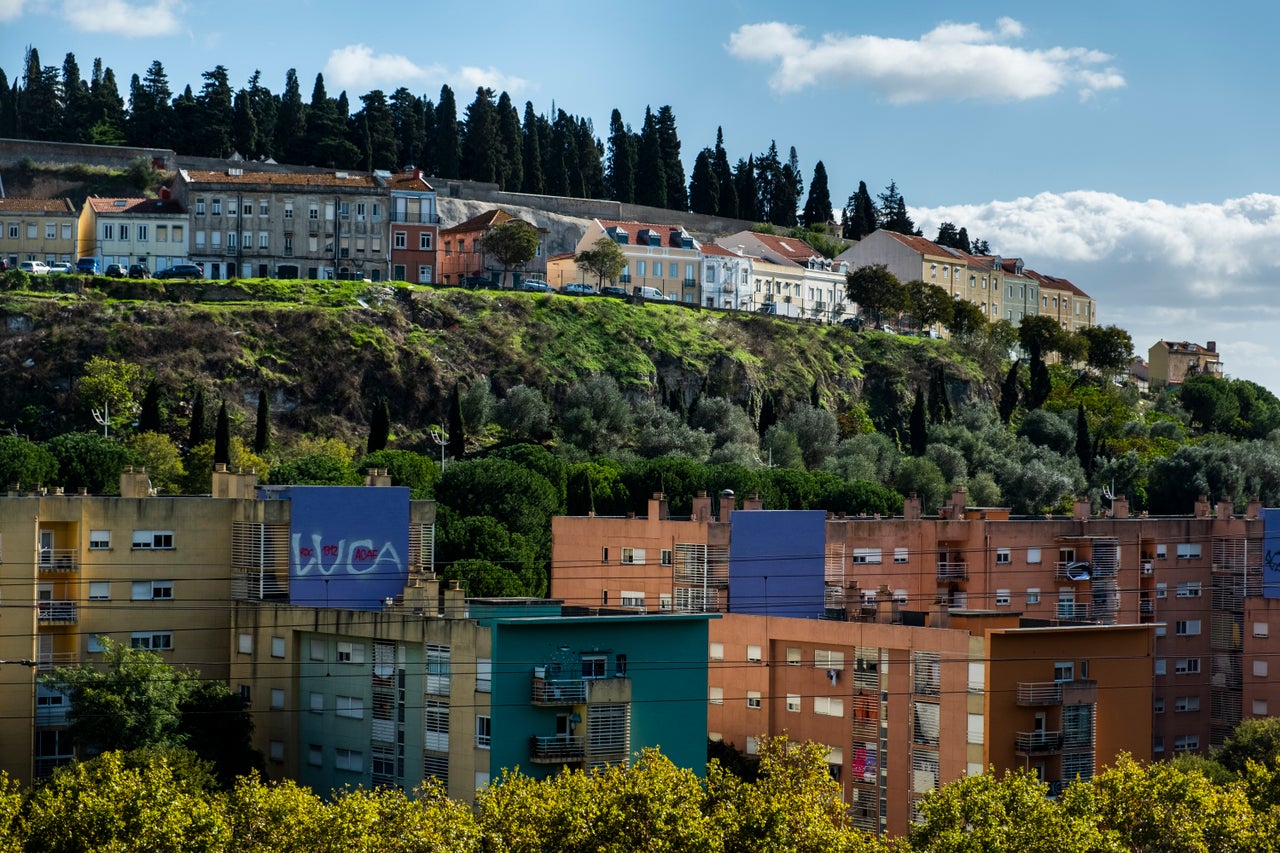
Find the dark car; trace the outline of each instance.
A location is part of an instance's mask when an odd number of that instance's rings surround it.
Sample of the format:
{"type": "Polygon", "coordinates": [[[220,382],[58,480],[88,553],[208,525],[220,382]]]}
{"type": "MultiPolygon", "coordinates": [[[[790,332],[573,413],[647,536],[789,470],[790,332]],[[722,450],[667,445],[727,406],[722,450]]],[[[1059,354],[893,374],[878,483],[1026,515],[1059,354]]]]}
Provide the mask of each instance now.
{"type": "Polygon", "coordinates": [[[147,279],[151,278],[151,273],[148,267],[143,264],[131,264],[128,269],[127,277],[133,279],[147,279]]]}
{"type": "Polygon", "coordinates": [[[599,292],[602,296],[626,299],[630,297],[630,293],[626,288],[612,285],[601,287],[599,292]]]}
{"type": "Polygon", "coordinates": [[[119,264],[113,263],[107,265],[104,275],[108,277],[126,277],[126,269],[119,264]]]}
{"type": "Polygon", "coordinates": [[[178,264],[160,270],[155,274],[155,278],[160,279],[184,279],[189,280],[203,278],[203,270],[201,266],[196,264],[178,264]]]}
{"type": "Polygon", "coordinates": [[[599,295],[599,291],[590,285],[583,283],[569,283],[562,286],[561,292],[568,295],[585,296],[592,296],[599,295]]]}
{"type": "Polygon", "coordinates": [[[461,286],[468,288],[476,288],[485,289],[498,287],[490,278],[478,276],[468,276],[462,278],[459,282],[461,286]]]}

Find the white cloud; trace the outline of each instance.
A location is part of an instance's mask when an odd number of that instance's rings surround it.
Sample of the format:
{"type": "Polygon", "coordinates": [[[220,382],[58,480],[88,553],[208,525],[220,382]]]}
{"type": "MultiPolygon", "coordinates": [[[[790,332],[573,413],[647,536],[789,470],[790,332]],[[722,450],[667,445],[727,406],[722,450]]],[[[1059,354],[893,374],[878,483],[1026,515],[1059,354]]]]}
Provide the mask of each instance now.
{"type": "MultiPolygon", "coordinates": [[[[493,67],[483,68],[464,66],[454,75],[458,81],[460,90],[459,97],[463,98],[463,93],[471,96],[478,87],[485,87],[497,92],[505,91],[513,95],[528,88],[530,84],[522,78],[504,74],[493,67]]],[[[464,102],[468,103],[473,99],[466,97],[464,102]]]]}
{"type": "Polygon", "coordinates": [[[1080,191],[966,205],[910,210],[926,237],[932,237],[943,220],[965,227],[971,237],[988,240],[993,250],[1007,257],[1020,257],[1037,272],[1067,278],[1098,300],[1101,322],[1129,329],[1140,356],[1160,338],[1219,343],[1228,375],[1255,380],[1280,394],[1280,337],[1276,333],[1280,307],[1270,296],[1280,269],[1280,196],[1257,193],[1216,203],[1172,204],[1158,200],[1137,201],[1102,192],[1080,191]]]}
{"type": "Polygon", "coordinates": [[[400,87],[412,81],[428,79],[438,73],[438,69],[419,66],[405,56],[396,54],[375,54],[372,49],[363,44],[353,44],[334,50],[329,57],[323,71],[327,87],[352,89],[364,92],[382,86],[400,87]]]}
{"type": "Polygon", "coordinates": [[[75,28],[89,32],[110,34],[125,37],[146,37],[176,34],[181,31],[180,13],[184,11],[184,5],[178,0],[153,0],[149,2],[128,2],[124,0],[64,0],[62,7],[63,17],[75,28]]]}
{"type": "Polygon", "coordinates": [[[730,35],[729,52],[740,59],[778,64],[769,85],[782,94],[826,82],[849,82],[868,86],[895,104],[948,99],[1023,100],[1051,95],[1069,87],[1077,90],[1082,98],[1126,84],[1121,72],[1108,65],[1109,55],[1082,47],[1054,47],[1042,50],[1018,48],[1002,43],[1024,36],[1024,26],[1012,18],[1000,18],[994,30],[983,29],[979,24],[946,22],[915,40],[865,35],[824,34],[818,41],[804,37],[800,26],[777,22],[743,25],[730,35]]]}
{"type": "Polygon", "coordinates": [[[21,17],[24,11],[24,0],[0,0],[0,21],[11,21],[21,17]]]}

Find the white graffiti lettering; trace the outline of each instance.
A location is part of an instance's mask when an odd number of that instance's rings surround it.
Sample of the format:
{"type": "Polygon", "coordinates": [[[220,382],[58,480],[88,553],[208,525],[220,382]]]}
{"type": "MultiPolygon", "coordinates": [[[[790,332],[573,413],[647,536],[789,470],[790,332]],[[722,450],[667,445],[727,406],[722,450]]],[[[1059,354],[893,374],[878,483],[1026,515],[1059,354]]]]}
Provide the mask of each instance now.
{"type": "Polygon", "coordinates": [[[404,570],[404,564],[394,544],[388,541],[375,551],[372,539],[355,540],[349,543],[344,539],[334,544],[324,544],[320,534],[311,534],[311,546],[302,546],[302,534],[292,534],[294,577],[304,577],[314,570],[327,577],[335,572],[352,575],[374,574],[380,570],[388,574],[401,574],[404,570]],[[332,560],[326,565],[325,558],[332,560]]]}

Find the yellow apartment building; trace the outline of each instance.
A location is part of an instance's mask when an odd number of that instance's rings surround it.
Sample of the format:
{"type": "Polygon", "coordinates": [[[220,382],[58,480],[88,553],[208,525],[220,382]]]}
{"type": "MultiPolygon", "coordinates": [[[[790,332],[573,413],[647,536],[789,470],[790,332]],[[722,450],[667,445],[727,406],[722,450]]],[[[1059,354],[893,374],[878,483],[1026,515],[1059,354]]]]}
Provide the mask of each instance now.
{"type": "Polygon", "coordinates": [[[78,215],[70,199],[44,199],[0,198],[0,255],[14,266],[23,261],[41,261],[47,264],[58,262],[76,262],[76,236],[78,215]]]}

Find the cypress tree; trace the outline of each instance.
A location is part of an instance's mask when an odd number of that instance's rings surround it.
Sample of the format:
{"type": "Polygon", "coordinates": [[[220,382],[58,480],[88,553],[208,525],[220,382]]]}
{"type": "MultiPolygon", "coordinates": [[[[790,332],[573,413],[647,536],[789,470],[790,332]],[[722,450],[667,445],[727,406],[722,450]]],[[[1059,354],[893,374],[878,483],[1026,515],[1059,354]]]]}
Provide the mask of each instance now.
{"type": "Polygon", "coordinates": [[[719,209],[719,184],[712,168],[712,151],[704,148],[697,156],[690,181],[689,194],[690,210],[696,214],[715,215],[719,209]]]}
{"type": "Polygon", "coordinates": [[[455,95],[448,85],[443,85],[435,112],[436,126],[436,145],[435,160],[439,177],[448,178],[460,178],[462,154],[455,95]]]}
{"type": "Polygon", "coordinates": [[[221,405],[217,418],[214,442],[214,463],[230,463],[230,436],[229,419],[225,400],[221,405]]]}
{"type": "Polygon", "coordinates": [[[685,174],[680,155],[681,144],[678,138],[674,114],[670,105],[665,105],[658,110],[655,121],[663,168],[663,174],[666,184],[666,206],[672,209],[683,211],[688,209],[688,205],[685,174]]]}
{"type": "Polygon", "coordinates": [[[1030,385],[1025,399],[1026,409],[1031,410],[1040,408],[1048,398],[1052,390],[1051,379],[1048,369],[1042,357],[1033,356],[1030,365],[1030,385]]]}
{"type": "Polygon", "coordinates": [[[658,128],[651,110],[646,109],[645,121],[641,131],[637,153],[635,186],[636,192],[635,203],[643,205],[662,208],[668,207],[667,183],[658,128]]]}
{"type": "Polygon", "coordinates": [[[159,401],[159,388],[154,378],[148,385],[144,394],[139,416],[138,427],[139,432],[161,432],[161,417],[159,401]]]}
{"type": "Polygon", "coordinates": [[[505,190],[515,192],[520,191],[523,183],[523,167],[522,138],[519,114],[514,106],[508,93],[503,90],[498,101],[499,136],[502,148],[500,185],[505,190]]]}
{"type": "Polygon", "coordinates": [[[1084,407],[1082,403],[1078,404],[1076,428],[1076,453],[1082,467],[1086,474],[1092,473],[1093,461],[1093,447],[1090,437],[1088,425],[1084,407]]]}
{"type": "Polygon", "coordinates": [[[205,440],[205,400],[203,388],[198,388],[192,406],[189,429],[188,448],[194,448],[205,440]]]}
{"type": "Polygon", "coordinates": [[[737,189],[734,182],[732,169],[729,164],[727,154],[723,145],[723,134],[722,129],[718,127],[712,167],[718,183],[719,191],[719,208],[716,212],[722,217],[733,218],[738,218],[738,202],[737,189]]]}
{"type": "Polygon", "coordinates": [[[634,203],[636,190],[636,147],[633,135],[629,127],[625,126],[619,110],[613,109],[610,121],[610,133],[608,145],[606,180],[609,198],[625,203],[634,203]]]}
{"type": "Polygon", "coordinates": [[[531,102],[526,101],[523,123],[521,129],[522,182],[521,187],[524,193],[541,194],[545,189],[545,182],[542,164],[542,157],[537,118],[531,102]]]}
{"type": "Polygon", "coordinates": [[[282,162],[303,163],[305,154],[307,126],[304,103],[301,95],[299,82],[295,68],[287,70],[285,90],[281,96],[274,128],[273,155],[282,162]]]}
{"type": "Polygon", "coordinates": [[[823,161],[818,161],[815,165],[812,179],[810,183],[808,196],[804,206],[803,217],[805,227],[824,226],[831,217],[833,213],[826,169],[823,161]]]}
{"type": "Polygon", "coordinates": [[[268,394],[265,389],[260,389],[257,411],[257,417],[254,443],[253,448],[255,454],[261,455],[270,447],[270,414],[268,394]]]}
{"type": "Polygon", "coordinates": [[[1001,387],[1001,392],[998,407],[998,411],[1001,421],[1008,426],[1017,405],[1019,396],[1019,372],[1020,360],[1015,360],[1011,366],[1001,387]]]}
{"type": "Polygon", "coordinates": [[[447,425],[448,441],[447,449],[450,456],[455,459],[462,459],[465,453],[465,435],[461,409],[461,393],[459,383],[455,382],[448,401],[447,425]]]}
{"type": "Polygon", "coordinates": [[[389,439],[390,424],[389,415],[389,406],[387,401],[384,397],[374,408],[372,415],[367,450],[369,454],[385,449],[389,439]]]}
{"type": "Polygon", "coordinates": [[[915,400],[910,417],[909,432],[911,455],[918,457],[924,456],[927,449],[927,429],[924,394],[922,389],[917,388],[915,400]]]}
{"type": "Polygon", "coordinates": [[[738,204],[738,219],[750,221],[760,221],[760,211],[759,192],[755,177],[755,166],[753,156],[749,155],[747,159],[738,161],[734,174],[734,182],[738,204]]]}

